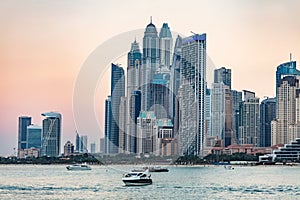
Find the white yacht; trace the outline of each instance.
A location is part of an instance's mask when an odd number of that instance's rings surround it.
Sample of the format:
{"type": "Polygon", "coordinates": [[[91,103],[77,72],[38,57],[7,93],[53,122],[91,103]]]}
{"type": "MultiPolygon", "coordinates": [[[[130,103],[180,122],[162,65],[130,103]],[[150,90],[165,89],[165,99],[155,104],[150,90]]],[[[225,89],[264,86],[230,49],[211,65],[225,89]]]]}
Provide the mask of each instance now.
{"type": "Polygon", "coordinates": [[[91,170],[91,167],[85,163],[83,164],[76,164],[70,165],[66,167],[68,170],[78,170],[76,171],[85,170],[91,170]]]}
{"type": "Polygon", "coordinates": [[[147,170],[143,172],[130,172],[126,174],[124,174],[122,180],[125,184],[127,186],[139,186],[148,185],[152,184],[151,174],[147,173],[150,171],[148,170],[147,170]]]}

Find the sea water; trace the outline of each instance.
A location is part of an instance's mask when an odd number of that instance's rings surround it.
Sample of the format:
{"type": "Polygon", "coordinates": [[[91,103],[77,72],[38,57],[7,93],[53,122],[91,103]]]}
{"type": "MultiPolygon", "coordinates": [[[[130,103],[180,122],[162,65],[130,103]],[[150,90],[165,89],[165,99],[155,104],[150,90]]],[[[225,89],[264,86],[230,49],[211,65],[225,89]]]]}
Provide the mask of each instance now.
{"type": "Polygon", "coordinates": [[[0,165],[0,199],[174,199],[281,199],[300,199],[300,167],[296,166],[292,167],[284,166],[254,166],[250,167],[234,166],[234,170],[227,170],[222,166],[167,166],[170,172],[150,173],[154,184],[146,186],[125,186],[121,179],[123,174],[137,166],[120,165],[102,166],[91,166],[93,170],[87,171],[68,171],[65,165],[0,165]]]}

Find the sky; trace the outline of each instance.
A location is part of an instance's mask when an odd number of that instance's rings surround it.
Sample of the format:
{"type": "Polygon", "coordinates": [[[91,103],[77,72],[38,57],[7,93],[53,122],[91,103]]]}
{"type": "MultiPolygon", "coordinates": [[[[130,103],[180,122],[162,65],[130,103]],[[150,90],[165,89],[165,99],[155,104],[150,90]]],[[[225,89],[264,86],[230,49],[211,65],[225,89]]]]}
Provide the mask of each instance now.
{"type": "MultiPolygon", "coordinates": [[[[273,98],[275,91],[275,73],[277,65],[288,61],[291,52],[293,60],[300,61],[300,18],[298,12],[300,1],[294,0],[281,1],[277,0],[226,0],[209,0],[205,1],[193,0],[180,1],[138,0],[119,1],[63,0],[27,0],[23,1],[9,0],[0,0],[0,96],[0,156],[6,156],[14,154],[14,149],[17,145],[18,125],[18,117],[24,115],[32,116],[33,123],[41,126],[42,120],[41,112],[58,111],[63,115],[62,145],[68,140],[74,143],[76,128],[81,135],[88,135],[88,143],[93,142],[99,143],[99,138],[103,135],[104,102],[110,91],[109,76],[109,65],[99,67],[104,73],[99,77],[94,94],[95,98],[94,104],[96,120],[99,128],[86,130],[80,127],[74,118],[73,95],[75,85],[84,64],[97,48],[115,36],[137,29],[144,29],[149,22],[151,15],[158,30],[164,22],[168,23],[171,30],[187,36],[194,32],[207,34],[207,53],[216,68],[224,66],[232,70],[232,88],[240,91],[244,89],[256,92],[256,95],[262,99],[268,96],[273,98]]],[[[126,70],[126,61],[124,52],[110,62],[119,62],[126,70]]],[[[81,120],[82,123],[89,127],[89,120],[81,120]]],[[[110,46],[111,50],[119,46],[110,46]]],[[[128,42],[128,51],[131,46],[128,42]]]]}

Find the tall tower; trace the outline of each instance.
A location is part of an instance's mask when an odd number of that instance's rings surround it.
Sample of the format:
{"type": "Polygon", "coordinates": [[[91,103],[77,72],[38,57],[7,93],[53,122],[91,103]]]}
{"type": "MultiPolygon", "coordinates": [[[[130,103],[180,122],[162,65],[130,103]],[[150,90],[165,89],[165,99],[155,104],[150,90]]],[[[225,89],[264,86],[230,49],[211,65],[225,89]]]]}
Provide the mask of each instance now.
{"type": "Polygon", "coordinates": [[[152,17],[150,22],[147,26],[145,30],[143,40],[143,44],[142,73],[141,87],[142,93],[142,110],[147,112],[150,108],[152,104],[151,93],[151,88],[150,86],[155,72],[158,67],[160,62],[159,51],[159,39],[155,25],[152,22],[152,17]]]}
{"type": "Polygon", "coordinates": [[[113,64],[112,63],[111,74],[111,105],[112,109],[111,128],[111,138],[110,142],[111,142],[109,153],[114,154],[118,153],[119,139],[119,110],[121,98],[123,96],[125,96],[125,79],[124,72],[123,68],[117,65],[113,64]]]}
{"type": "Polygon", "coordinates": [[[76,144],[76,150],[75,148],[76,152],[79,152],[80,140],[80,138],[78,133],[76,130],[76,140],[75,138],[76,144]]]}
{"type": "Polygon", "coordinates": [[[142,64],[142,55],[139,48],[139,44],[135,41],[131,45],[131,49],[128,53],[128,57],[127,78],[127,88],[126,111],[126,131],[124,141],[125,139],[125,144],[124,148],[126,153],[136,153],[136,126],[138,114],[141,109],[141,92],[139,91],[141,86],[142,76],[141,66],[142,64]],[[136,99],[138,93],[139,95],[139,100],[136,99]]]}
{"type": "Polygon", "coordinates": [[[212,83],[211,92],[210,91],[211,97],[211,134],[219,139],[225,140],[225,90],[226,86],[221,82],[222,83],[212,83]]]}
{"type": "MultiPolygon", "coordinates": [[[[177,118],[178,116],[175,117],[175,112],[176,114],[175,107],[176,103],[177,105],[178,100],[177,98],[179,86],[180,86],[180,78],[181,58],[181,54],[182,42],[182,38],[178,35],[176,39],[173,56],[172,61],[171,71],[170,84],[171,89],[170,106],[170,111],[171,119],[177,118]]],[[[176,127],[174,131],[177,133],[176,127]]],[[[175,127],[177,126],[175,124],[174,122],[174,127],[175,127]]]]}
{"type": "Polygon", "coordinates": [[[295,139],[296,138],[292,138],[292,136],[289,132],[289,127],[296,124],[296,91],[299,90],[299,78],[295,76],[284,76],[279,82],[279,86],[277,90],[277,105],[276,120],[272,121],[272,128],[271,126],[272,132],[272,145],[279,144],[286,144],[295,139]]]}
{"type": "Polygon", "coordinates": [[[261,136],[261,147],[267,147],[271,146],[271,121],[276,119],[276,98],[268,98],[264,100],[263,100],[260,105],[260,119],[261,123],[260,127],[261,131],[260,130],[261,136]]]}
{"type": "Polygon", "coordinates": [[[239,140],[240,144],[252,144],[256,147],[260,147],[260,119],[259,102],[259,98],[256,98],[254,92],[252,92],[244,90],[244,100],[241,105],[240,114],[241,120],[240,118],[241,123],[239,129],[239,140]]]}
{"type": "Polygon", "coordinates": [[[19,116],[18,131],[18,151],[21,150],[26,149],[27,143],[27,125],[28,127],[31,123],[31,117],[27,116],[21,116],[20,118],[19,116]]]}
{"type": "Polygon", "coordinates": [[[141,110],[141,91],[134,91],[129,100],[129,111],[130,119],[131,121],[129,125],[130,127],[130,132],[127,132],[126,147],[126,151],[132,153],[137,153],[137,119],[141,110]]]}
{"type": "Polygon", "coordinates": [[[205,117],[206,83],[206,34],[199,35],[198,33],[194,35],[183,39],[182,46],[182,67],[180,72],[181,84],[179,91],[180,123],[181,123],[179,136],[180,134],[180,153],[190,155],[190,154],[197,155],[202,155],[204,146],[205,134],[205,117]]]}
{"type": "Polygon", "coordinates": [[[159,38],[159,43],[160,61],[160,65],[170,67],[171,54],[173,43],[173,41],[170,29],[168,25],[168,23],[163,23],[163,25],[160,31],[159,38]]]}
{"type": "Polygon", "coordinates": [[[109,95],[105,101],[105,124],[104,145],[104,151],[102,151],[106,154],[109,154],[109,151],[111,143],[111,134],[112,116],[111,98],[109,95]]]}
{"type": "Polygon", "coordinates": [[[61,152],[60,153],[61,147],[61,114],[59,113],[53,112],[50,112],[46,113],[42,113],[41,115],[45,117],[42,124],[42,147],[41,154],[42,156],[46,156],[57,157],[61,152]]]}

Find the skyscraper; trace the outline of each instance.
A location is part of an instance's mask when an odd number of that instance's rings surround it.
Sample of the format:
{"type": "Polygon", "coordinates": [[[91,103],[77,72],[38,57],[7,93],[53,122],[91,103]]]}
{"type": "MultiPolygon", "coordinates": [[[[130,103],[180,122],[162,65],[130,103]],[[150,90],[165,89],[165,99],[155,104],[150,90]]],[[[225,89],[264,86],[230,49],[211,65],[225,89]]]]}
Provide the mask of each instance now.
{"type": "Polygon", "coordinates": [[[46,156],[57,157],[61,152],[60,153],[61,141],[61,114],[54,112],[50,112],[46,113],[42,113],[42,116],[46,117],[43,121],[42,130],[42,147],[41,154],[42,156],[46,156]]]}
{"type": "Polygon", "coordinates": [[[87,135],[83,135],[85,136],[80,136],[80,145],[79,152],[82,153],[87,153],[88,151],[87,146],[88,142],[88,138],[87,135]]]}
{"type": "Polygon", "coordinates": [[[296,95],[299,90],[299,77],[295,76],[284,76],[279,82],[279,86],[277,89],[277,105],[276,120],[272,121],[271,130],[272,128],[272,145],[281,144],[286,144],[295,139],[289,132],[290,126],[296,125],[296,95]]]}
{"type": "Polygon", "coordinates": [[[142,75],[141,80],[142,102],[142,110],[144,111],[148,111],[152,105],[151,93],[150,92],[151,89],[150,85],[153,77],[156,70],[159,66],[160,62],[159,43],[159,39],[155,25],[152,22],[152,17],[150,22],[147,26],[144,33],[143,42],[142,75]]]}
{"type": "Polygon", "coordinates": [[[126,151],[132,153],[137,153],[137,119],[141,110],[141,91],[134,91],[129,100],[129,116],[130,116],[129,120],[131,120],[130,124],[130,132],[127,132],[126,147],[126,151]]]}
{"type": "Polygon", "coordinates": [[[27,143],[27,125],[28,127],[31,123],[31,117],[27,116],[21,116],[20,118],[19,116],[18,131],[18,151],[21,150],[26,149],[27,143]]]}
{"type": "Polygon", "coordinates": [[[168,23],[163,23],[163,25],[160,31],[159,36],[159,43],[160,61],[160,65],[170,67],[171,54],[173,43],[173,41],[170,29],[168,25],[168,23]]]}
{"type": "Polygon", "coordinates": [[[123,68],[117,65],[113,64],[112,63],[111,74],[111,106],[112,110],[111,127],[111,136],[110,141],[112,145],[110,145],[109,153],[114,154],[118,153],[119,139],[119,110],[121,98],[123,96],[125,96],[125,79],[124,72],[123,68]]]}
{"type": "Polygon", "coordinates": [[[264,100],[263,100],[260,105],[260,116],[261,126],[260,124],[261,132],[260,130],[261,136],[261,147],[267,147],[271,146],[271,121],[275,119],[276,117],[276,98],[268,98],[264,100]]]}
{"type": "Polygon", "coordinates": [[[80,140],[80,138],[78,133],[76,130],[76,140],[75,138],[76,144],[76,152],[79,152],[80,140]]]}
{"type": "Polygon", "coordinates": [[[172,61],[171,71],[170,84],[171,89],[170,106],[170,114],[172,121],[175,117],[175,105],[177,104],[178,100],[177,98],[179,86],[180,86],[180,77],[181,59],[181,53],[182,43],[182,39],[178,34],[178,37],[176,39],[173,56],[172,61]]]}
{"type": "Polygon", "coordinates": [[[127,137],[126,132],[126,106],[127,102],[126,97],[122,96],[120,101],[119,112],[119,138],[118,153],[125,153],[126,147],[126,141],[127,137]]]}
{"type": "Polygon", "coordinates": [[[181,84],[179,89],[180,123],[181,124],[180,129],[179,136],[180,134],[179,142],[180,154],[187,154],[202,155],[204,146],[205,134],[205,108],[206,86],[206,34],[199,35],[198,33],[194,35],[183,39],[182,46],[182,67],[180,73],[180,80],[181,84]]]}
{"type": "Polygon", "coordinates": [[[126,110],[126,120],[125,143],[125,153],[136,153],[136,128],[137,118],[141,109],[141,92],[137,90],[139,90],[141,86],[142,76],[142,55],[139,48],[139,44],[135,41],[131,45],[131,49],[128,53],[127,82],[127,87],[126,110]],[[138,94],[140,99],[136,99],[138,94]]]}
{"type": "Polygon", "coordinates": [[[42,140],[41,135],[42,137],[42,127],[37,125],[32,125],[34,124],[27,126],[27,144],[26,148],[41,148],[41,144],[42,140]]]}
{"type": "Polygon", "coordinates": [[[112,116],[111,98],[109,95],[105,101],[105,124],[104,145],[104,152],[105,154],[109,154],[110,150],[111,141],[111,134],[112,116]]]}
{"type": "Polygon", "coordinates": [[[241,105],[240,110],[240,119],[241,123],[239,129],[239,143],[242,144],[252,144],[256,147],[260,147],[260,119],[259,102],[259,98],[255,97],[255,93],[253,92],[248,91],[244,90],[244,100],[241,105]]]}
{"type": "Polygon", "coordinates": [[[225,67],[221,67],[221,68],[214,70],[214,83],[225,83],[223,84],[229,86],[229,89],[231,89],[231,69],[226,69],[225,67]]]}
{"type": "Polygon", "coordinates": [[[211,97],[211,132],[212,136],[218,137],[218,139],[222,139],[224,142],[225,138],[225,88],[229,86],[225,86],[223,82],[220,83],[212,83],[211,92],[210,91],[211,97]]]}
{"type": "Polygon", "coordinates": [[[239,143],[239,132],[240,118],[240,105],[242,102],[242,92],[237,91],[235,90],[231,90],[232,104],[232,125],[233,129],[234,143],[239,143]]]}

